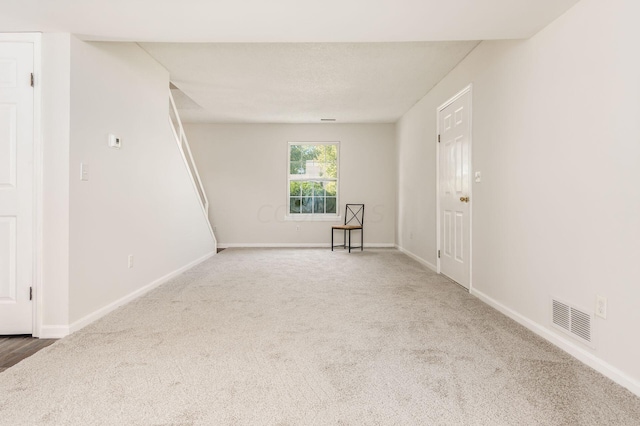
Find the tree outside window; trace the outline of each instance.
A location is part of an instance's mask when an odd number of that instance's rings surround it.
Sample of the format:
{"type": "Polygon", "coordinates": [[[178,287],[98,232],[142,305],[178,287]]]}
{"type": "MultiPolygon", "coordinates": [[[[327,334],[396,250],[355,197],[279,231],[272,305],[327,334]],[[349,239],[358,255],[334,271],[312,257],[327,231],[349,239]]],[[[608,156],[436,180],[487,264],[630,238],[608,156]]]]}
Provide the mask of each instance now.
{"type": "Polygon", "coordinates": [[[288,185],[289,215],[323,215],[328,214],[335,215],[337,211],[338,187],[338,142],[315,142],[311,143],[289,142],[288,185]]]}

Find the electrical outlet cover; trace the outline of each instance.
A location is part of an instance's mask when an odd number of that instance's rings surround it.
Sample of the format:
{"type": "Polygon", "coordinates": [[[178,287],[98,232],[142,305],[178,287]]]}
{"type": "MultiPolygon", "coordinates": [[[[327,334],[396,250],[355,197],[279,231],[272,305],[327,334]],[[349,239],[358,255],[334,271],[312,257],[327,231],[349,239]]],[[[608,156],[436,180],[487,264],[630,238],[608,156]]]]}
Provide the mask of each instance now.
{"type": "Polygon", "coordinates": [[[607,299],[604,297],[598,295],[596,298],[596,306],[595,315],[601,318],[606,319],[607,315],[607,299]]]}

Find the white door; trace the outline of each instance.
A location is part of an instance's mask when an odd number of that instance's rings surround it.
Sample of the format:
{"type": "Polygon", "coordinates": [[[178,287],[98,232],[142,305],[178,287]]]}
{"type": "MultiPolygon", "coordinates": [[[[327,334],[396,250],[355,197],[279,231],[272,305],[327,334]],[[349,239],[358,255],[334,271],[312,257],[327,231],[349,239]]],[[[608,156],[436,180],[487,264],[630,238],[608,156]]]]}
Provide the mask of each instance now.
{"type": "Polygon", "coordinates": [[[439,209],[440,235],[439,248],[440,272],[469,289],[470,277],[470,142],[471,95],[469,87],[438,110],[439,148],[439,209]]]}
{"type": "Polygon", "coordinates": [[[31,85],[31,73],[33,72],[34,54],[33,43],[20,43],[0,42],[0,334],[31,334],[33,329],[32,306],[30,296],[33,274],[33,183],[33,126],[34,94],[31,85]]]}

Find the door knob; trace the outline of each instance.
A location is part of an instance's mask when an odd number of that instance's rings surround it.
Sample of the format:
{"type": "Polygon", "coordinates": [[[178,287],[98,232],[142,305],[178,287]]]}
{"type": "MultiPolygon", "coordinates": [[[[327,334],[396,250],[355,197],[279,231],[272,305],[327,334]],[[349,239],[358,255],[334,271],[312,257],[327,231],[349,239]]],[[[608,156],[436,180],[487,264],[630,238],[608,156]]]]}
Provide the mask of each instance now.
{"type": "Polygon", "coordinates": [[[468,204],[469,200],[469,197],[460,197],[460,201],[463,202],[467,202],[468,204]]]}

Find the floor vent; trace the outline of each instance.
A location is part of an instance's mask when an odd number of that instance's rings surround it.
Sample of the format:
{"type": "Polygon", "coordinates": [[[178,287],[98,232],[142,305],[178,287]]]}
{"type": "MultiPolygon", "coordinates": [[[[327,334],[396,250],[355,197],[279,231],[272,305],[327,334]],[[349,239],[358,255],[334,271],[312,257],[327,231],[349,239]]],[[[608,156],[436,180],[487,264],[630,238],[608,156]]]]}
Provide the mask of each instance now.
{"type": "Polygon", "coordinates": [[[552,322],[553,326],[559,329],[591,347],[594,347],[591,324],[593,319],[593,315],[564,302],[552,298],[552,322]]]}

